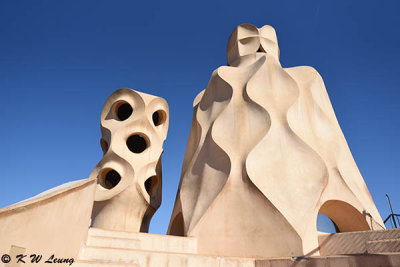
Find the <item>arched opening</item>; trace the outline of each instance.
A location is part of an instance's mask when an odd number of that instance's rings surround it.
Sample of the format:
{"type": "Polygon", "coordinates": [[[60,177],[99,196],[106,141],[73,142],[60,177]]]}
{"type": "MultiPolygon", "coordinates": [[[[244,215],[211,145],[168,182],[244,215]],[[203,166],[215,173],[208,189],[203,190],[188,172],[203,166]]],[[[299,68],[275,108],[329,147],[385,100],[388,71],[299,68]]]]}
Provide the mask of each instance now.
{"type": "Polygon", "coordinates": [[[114,112],[116,116],[119,121],[123,121],[129,118],[131,115],[133,111],[133,109],[130,104],[124,101],[120,101],[115,104],[114,112]]]}
{"type": "Polygon", "coordinates": [[[144,151],[148,146],[148,142],[146,137],[142,134],[133,134],[127,139],[126,143],[129,150],[134,153],[140,153],[144,151]]]}
{"type": "Polygon", "coordinates": [[[159,110],[155,112],[152,115],[152,119],[155,126],[158,126],[164,123],[166,119],[166,114],[163,110],[159,110]]]}
{"type": "Polygon", "coordinates": [[[369,226],[365,217],[355,208],[349,204],[345,202],[337,200],[329,200],[322,205],[320,209],[319,213],[326,215],[336,226],[336,232],[342,232],[365,231],[370,230],[370,226],[369,226]]]}
{"type": "Polygon", "coordinates": [[[317,220],[317,230],[318,232],[329,233],[338,233],[339,231],[339,230],[336,224],[327,216],[321,213],[318,213],[317,220]]]}
{"type": "Polygon", "coordinates": [[[98,181],[100,185],[106,189],[111,189],[115,187],[121,180],[121,178],[120,174],[116,171],[112,169],[107,169],[109,168],[102,170],[99,176],[98,181]]]}

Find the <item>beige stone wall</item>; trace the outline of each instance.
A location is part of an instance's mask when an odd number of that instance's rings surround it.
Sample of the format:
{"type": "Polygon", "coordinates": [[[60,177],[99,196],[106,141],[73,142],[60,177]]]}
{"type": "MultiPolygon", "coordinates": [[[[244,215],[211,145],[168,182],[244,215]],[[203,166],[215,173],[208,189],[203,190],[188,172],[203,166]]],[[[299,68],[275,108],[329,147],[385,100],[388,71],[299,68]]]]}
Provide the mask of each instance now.
{"type": "Polygon", "coordinates": [[[72,257],[76,259],[81,245],[85,241],[90,223],[90,219],[93,203],[96,183],[94,179],[86,179],[66,188],[4,208],[0,210],[0,253],[6,253],[10,252],[11,246],[16,246],[21,247],[25,254],[43,254],[43,257],[53,254],[58,257],[62,257],[67,258],[72,257]]]}

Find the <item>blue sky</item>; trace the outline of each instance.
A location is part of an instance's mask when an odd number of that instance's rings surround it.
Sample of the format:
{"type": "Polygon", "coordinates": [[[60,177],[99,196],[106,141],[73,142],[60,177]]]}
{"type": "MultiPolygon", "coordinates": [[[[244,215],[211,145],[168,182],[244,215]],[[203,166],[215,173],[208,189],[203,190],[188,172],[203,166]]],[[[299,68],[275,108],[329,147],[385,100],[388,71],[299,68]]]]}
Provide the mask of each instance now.
{"type": "Polygon", "coordinates": [[[180,177],[180,172],[191,122],[193,99],[207,84],[213,70],[226,63],[226,42],[233,29],[239,24],[250,23],[259,27],[268,24],[276,28],[281,54],[281,64],[285,67],[308,65],[317,69],[323,78],[340,124],[356,161],[383,218],[389,214],[384,193],[390,194],[395,211],[400,212],[399,178],[400,86],[400,30],[399,1],[210,1],[66,1],[0,0],[0,108],[1,120],[0,179],[1,183],[0,208],[9,205],[66,182],[87,177],[101,158],[99,119],[102,106],[109,95],[118,88],[127,87],[163,97],[168,101],[170,109],[170,127],[163,154],[163,204],[153,218],[149,231],[164,234],[168,225],[180,177]]]}

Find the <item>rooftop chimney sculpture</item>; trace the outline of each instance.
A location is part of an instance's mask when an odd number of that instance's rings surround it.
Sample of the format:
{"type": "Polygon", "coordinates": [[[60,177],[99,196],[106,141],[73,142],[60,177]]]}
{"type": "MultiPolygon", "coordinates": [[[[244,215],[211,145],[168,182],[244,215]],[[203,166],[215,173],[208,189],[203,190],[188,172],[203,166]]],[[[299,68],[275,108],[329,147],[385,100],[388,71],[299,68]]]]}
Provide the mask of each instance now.
{"type": "Polygon", "coordinates": [[[318,236],[316,223],[318,212],[330,217],[341,232],[384,229],[384,225],[363,179],[354,161],[335,115],[322,79],[316,70],[310,67],[283,68],[279,61],[279,49],[275,31],[270,25],[260,28],[247,24],[237,27],[230,36],[227,47],[228,66],[222,66],[214,71],[207,86],[194,100],[192,125],[182,169],[181,179],[168,232],[173,235],[197,237],[199,253],[230,256],[257,257],[273,257],[312,254],[318,246],[318,236]]]}
{"type": "Polygon", "coordinates": [[[115,92],[107,99],[101,114],[101,127],[102,137],[100,142],[104,153],[103,158],[93,171],[90,177],[97,177],[97,185],[95,195],[95,199],[92,216],[92,223],[93,227],[111,230],[138,232],[147,232],[151,218],[161,203],[162,184],[161,163],[162,146],[167,134],[169,122],[168,104],[164,99],[129,89],[120,89],[115,92]]]}

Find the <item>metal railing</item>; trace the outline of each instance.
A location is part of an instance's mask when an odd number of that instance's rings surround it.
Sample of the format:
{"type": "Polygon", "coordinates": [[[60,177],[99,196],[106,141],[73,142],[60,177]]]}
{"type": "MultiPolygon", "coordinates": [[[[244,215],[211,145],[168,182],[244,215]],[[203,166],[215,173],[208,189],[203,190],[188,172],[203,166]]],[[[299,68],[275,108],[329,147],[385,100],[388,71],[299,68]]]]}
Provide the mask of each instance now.
{"type": "Polygon", "coordinates": [[[386,193],[386,196],[390,210],[391,213],[390,214],[384,221],[384,225],[389,219],[393,219],[391,221],[393,229],[394,228],[398,228],[398,224],[400,227],[400,219],[399,221],[400,214],[397,214],[393,213],[393,211],[389,196],[386,193]],[[396,220],[397,218],[397,222],[396,224],[396,220]]]}

